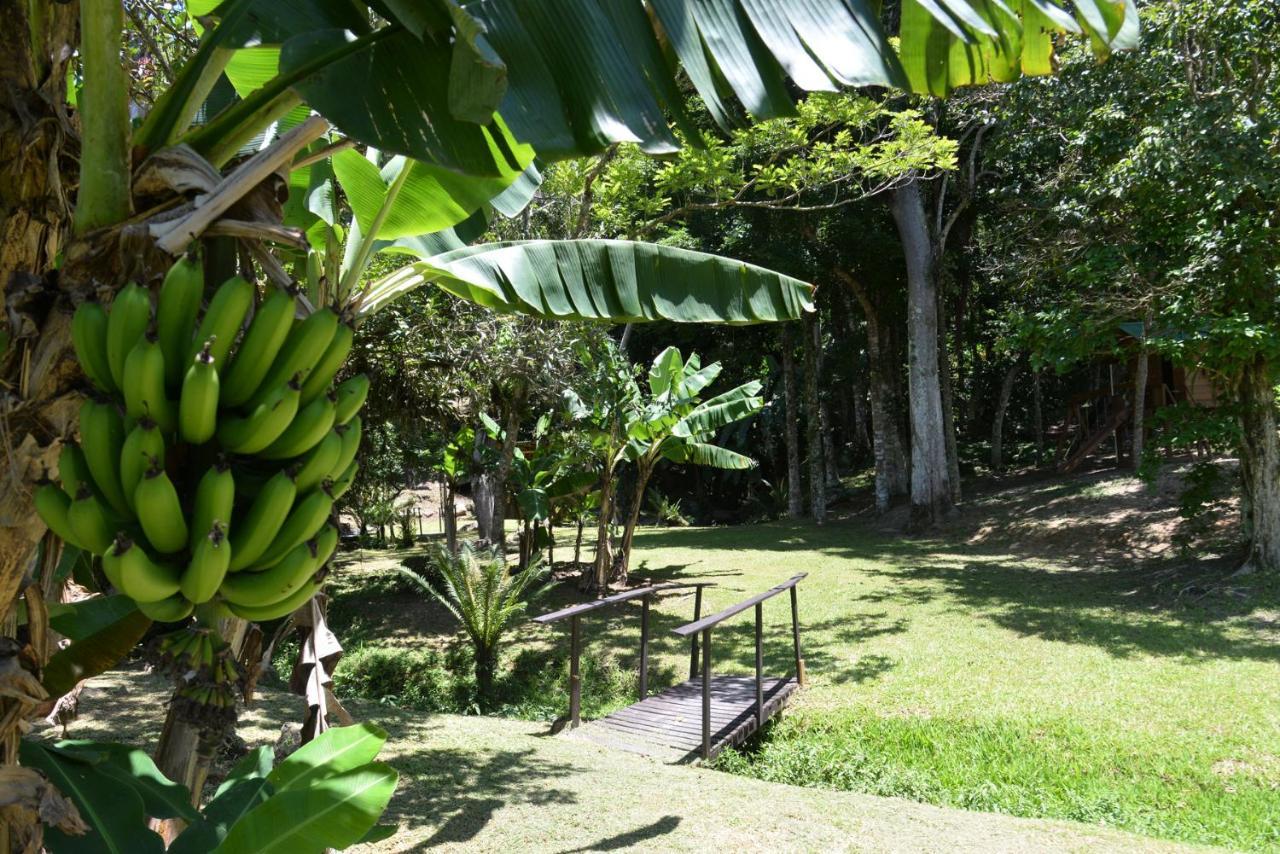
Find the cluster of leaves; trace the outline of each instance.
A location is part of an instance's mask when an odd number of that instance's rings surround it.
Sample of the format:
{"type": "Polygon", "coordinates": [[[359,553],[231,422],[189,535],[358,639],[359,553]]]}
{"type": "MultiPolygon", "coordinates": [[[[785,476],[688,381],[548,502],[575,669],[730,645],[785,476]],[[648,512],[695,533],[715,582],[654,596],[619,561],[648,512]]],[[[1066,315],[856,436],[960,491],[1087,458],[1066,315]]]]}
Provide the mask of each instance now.
{"type": "Polygon", "coordinates": [[[147,827],[148,819],[180,819],[188,825],[166,850],[176,854],[288,852],[344,848],[362,841],[385,839],[395,828],[374,826],[395,789],[398,774],[385,764],[374,761],[387,736],[375,726],[364,724],[327,730],[275,766],[270,747],[257,748],[237,763],[201,810],[191,807],[191,792],[164,777],[145,753],[127,745],[86,741],[63,741],[47,744],[24,740],[19,754],[23,764],[41,769],[73,802],[92,827],[90,836],[68,836],[53,828],[46,831],[45,844],[52,853],[93,850],[165,852],[163,839],[147,827]]]}

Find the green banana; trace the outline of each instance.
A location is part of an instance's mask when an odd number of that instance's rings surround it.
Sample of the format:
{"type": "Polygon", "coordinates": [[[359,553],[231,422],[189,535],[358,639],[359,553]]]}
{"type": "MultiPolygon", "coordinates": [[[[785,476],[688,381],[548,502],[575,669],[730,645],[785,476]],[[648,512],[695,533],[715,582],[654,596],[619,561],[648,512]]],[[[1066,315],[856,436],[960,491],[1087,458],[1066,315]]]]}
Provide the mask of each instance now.
{"type": "Polygon", "coordinates": [[[194,610],[194,603],[180,594],[176,594],[156,602],[136,602],[139,610],[154,622],[161,623],[174,623],[182,621],[189,617],[194,610]]]}
{"type": "Polygon", "coordinates": [[[330,490],[335,501],[339,500],[351,487],[358,469],[358,462],[353,460],[345,471],[333,480],[330,490]]]}
{"type": "Polygon", "coordinates": [[[76,443],[68,441],[64,444],[59,456],[58,468],[60,481],[65,492],[70,496],[77,493],[81,485],[86,485],[92,488],[93,480],[82,450],[76,443]]]}
{"type": "Polygon", "coordinates": [[[285,459],[300,456],[314,447],[330,432],[333,425],[335,409],[333,398],[326,396],[315,400],[306,406],[301,407],[287,429],[274,441],[260,452],[260,456],[265,459],[285,459]]]}
{"type": "Polygon", "coordinates": [[[112,377],[107,354],[107,332],[109,320],[107,313],[101,304],[94,302],[83,302],[75,311],[72,322],[72,338],[77,359],[91,382],[104,392],[114,392],[117,387],[112,377]]]}
{"type": "Polygon", "coordinates": [[[249,405],[259,403],[277,387],[296,375],[301,374],[300,383],[318,362],[333,338],[338,322],[338,317],[330,308],[322,308],[294,325],[280,350],[270,370],[260,385],[257,393],[249,405]]]}
{"type": "Polygon", "coordinates": [[[130,352],[125,363],[123,390],[126,415],[134,419],[150,417],[165,434],[173,433],[176,427],[176,413],[173,405],[166,395],[164,357],[157,339],[150,331],[130,352]]]}
{"type": "Polygon", "coordinates": [[[71,528],[69,517],[72,500],[68,494],[51,482],[37,488],[34,498],[35,507],[39,516],[54,534],[70,545],[83,549],[85,546],[71,528]]]}
{"type": "Polygon", "coordinates": [[[109,511],[87,486],[82,486],[67,510],[67,522],[74,539],[81,543],[83,548],[95,554],[102,554],[111,544],[116,528],[112,517],[109,511]]]}
{"type": "Polygon", "coordinates": [[[108,319],[106,343],[106,352],[110,374],[116,388],[125,389],[124,372],[126,358],[142,337],[151,321],[151,301],[149,291],[136,283],[130,281],[114,298],[108,319]]]}
{"type": "Polygon", "coordinates": [[[127,436],[122,446],[119,469],[121,485],[130,506],[136,512],[134,497],[137,487],[146,471],[155,463],[163,464],[165,449],[164,438],[154,421],[144,416],[127,436]]]}
{"type": "Polygon", "coordinates": [[[254,454],[266,448],[287,429],[297,412],[299,385],[296,378],[286,383],[256,406],[248,416],[222,419],[217,431],[218,440],[226,450],[239,454],[254,454]]]}
{"type": "Polygon", "coordinates": [[[270,544],[248,568],[254,570],[270,568],[284,558],[292,549],[314,536],[327,521],[334,501],[323,484],[297,501],[270,544]]]}
{"type": "Polygon", "coordinates": [[[227,608],[235,615],[247,620],[258,622],[265,622],[287,616],[305,605],[315,594],[319,588],[319,583],[313,580],[306,582],[289,596],[276,603],[259,607],[227,604],[227,608]]]}
{"type": "Polygon", "coordinates": [[[316,534],[315,539],[317,546],[316,566],[317,570],[328,561],[336,550],[339,539],[339,533],[336,525],[330,524],[324,527],[316,534]]]}
{"type": "Polygon", "coordinates": [[[337,462],[342,449],[342,436],[331,428],[318,444],[309,451],[301,461],[295,477],[298,492],[306,493],[330,475],[337,462]]]}
{"type": "Polygon", "coordinates": [[[235,407],[247,402],[255,393],[275,361],[291,330],[296,307],[296,289],[274,288],[269,296],[260,303],[233,360],[222,370],[222,406],[235,407]]]}
{"type": "Polygon", "coordinates": [[[368,377],[362,373],[348,379],[342,383],[335,389],[337,396],[335,419],[337,424],[346,424],[357,414],[366,400],[370,385],[368,377]]]}
{"type": "Polygon", "coordinates": [[[179,431],[182,439],[192,444],[203,444],[214,436],[218,422],[217,416],[220,394],[220,379],[211,354],[212,339],[205,342],[202,349],[195,357],[182,382],[178,417],[179,431]]]}
{"type": "Polygon", "coordinates": [[[195,337],[189,346],[182,364],[189,366],[206,341],[214,339],[210,352],[216,365],[224,365],[246,315],[253,302],[255,286],[240,276],[233,276],[220,286],[210,301],[195,337]]]}
{"type": "Polygon", "coordinates": [[[125,436],[123,422],[119,412],[113,404],[89,399],[82,404],[80,411],[81,448],[95,485],[110,506],[120,514],[131,515],[130,502],[125,498],[120,479],[119,465],[125,436]]]}
{"type": "Polygon", "coordinates": [[[214,521],[207,534],[201,537],[193,549],[192,557],[180,580],[180,588],[184,597],[196,604],[201,604],[211,599],[218,590],[227,572],[232,548],[226,538],[226,527],[219,521],[214,521]]]}
{"type": "Polygon", "coordinates": [[[153,548],[160,553],[178,552],[186,547],[188,542],[188,529],[175,487],[162,467],[156,463],[146,473],[136,489],[135,498],[138,518],[144,533],[153,548]]]}
{"type": "Polygon", "coordinates": [[[250,566],[268,547],[288,515],[296,495],[296,488],[290,471],[286,470],[279,472],[266,483],[241,521],[232,526],[231,539],[232,552],[229,570],[235,572],[250,566]]]}
{"type": "Polygon", "coordinates": [[[347,470],[357,455],[362,432],[362,420],[357,416],[347,423],[336,428],[342,440],[342,446],[337,459],[328,476],[332,479],[337,480],[340,474],[347,470]]]}
{"type": "Polygon", "coordinates": [[[246,572],[230,575],[224,579],[219,589],[221,597],[230,604],[257,607],[269,605],[286,598],[300,586],[310,579],[316,568],[317,545],[313,540],[299,544],[272,568],[261,572],[246,572]]]}
{"type": "Polygon", "coordinates": [[[354,328],[346,322],[340,322],[337,327],[329,344],[308,375],[301,391],[301,402],[304,406],[317,398],[326,392],[336,374],[344,364],[352,348],[354,339],[354,328]]]}
{"type": "Polygon", "coordinates": [[[184,375],[184,367],[190,363],[187,357],[203,296],[204,282],[202,263],[196,253],[188,253],[176,261],[166,273],[157,300],[156,323],[157,332],[165,360],[165,377],[167,387],[176,392],[184,375]]]}
{"type": "Polygon", "coordinates": [[[235,482],[228,463],[220,458],[201,478],[197,484],[189,528],[191,536],[189,544],[192,551],[211,529],[216,520],[227,524],[231,518],[235,495],[235,482]]]}
{"type": "Polygon", "coordinates": [[[172,567],[153,561],[143,548],[123,534],[115,538],[114,544],[103,556],[103,566],[109,580],[125,594],[139,603],[157,603],[170,597],[179,592],[179,575],[172,567]]]}

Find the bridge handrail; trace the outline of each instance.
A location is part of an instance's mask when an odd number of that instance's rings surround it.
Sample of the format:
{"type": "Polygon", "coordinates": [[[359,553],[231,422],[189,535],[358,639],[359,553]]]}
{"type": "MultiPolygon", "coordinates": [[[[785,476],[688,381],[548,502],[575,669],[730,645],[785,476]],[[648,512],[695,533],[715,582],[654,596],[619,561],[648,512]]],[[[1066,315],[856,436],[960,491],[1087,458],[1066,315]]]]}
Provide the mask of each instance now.
{"type": "Polygon", "coordinates": [[[806,577],[808,573],[800,573],[766,591],[748,598],[717,613],[694,621],[673,629],[674,633],[682,637],[688,637],[710,628],[725,620],[785,591],[795,587],[800,581],[806,577]]]}
{"type": "Polygon", "coordinates": [[[611,605],[650,595],[659,592],[676,589],[699,588],[715,585],[709,582],[669,582],[629,590],[586,603],[580,603],[532,618],[533,622],[545,624],[569,617],[578,616],[611,605]]]}

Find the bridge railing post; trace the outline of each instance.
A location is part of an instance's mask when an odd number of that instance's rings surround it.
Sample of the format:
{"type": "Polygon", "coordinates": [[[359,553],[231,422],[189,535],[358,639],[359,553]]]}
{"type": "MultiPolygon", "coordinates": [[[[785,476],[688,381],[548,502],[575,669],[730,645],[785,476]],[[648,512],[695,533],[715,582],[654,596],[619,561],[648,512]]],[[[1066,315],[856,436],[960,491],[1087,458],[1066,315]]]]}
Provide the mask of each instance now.
{"type": "MultiPolygon", "coordinates": [[[[691,645],[689,678],[692,680],[698,676],[699,668],[699,638],[697,633],[694,633],[691,638],[691,645]]],[[[696,588],[695,599],[694,615],[693,619],[695,622],[701,618],[703,591],[703,585],[699,584],[696,588]]]]}
{"type": "Polygon", "coordinates": [[[802,687],[806,684],[805,663],[802,656],[798,615],[797,589],[794,585],[790,590],[790,595],[793,629],[795,663],[797,684],[802,687]]]}
{"type": "Polygon", "coordinates": [[[703,760],[709,760],[711,755],[711,739],[710,728],[711,706],[710,692],[711,674],[710,658],[711,650],[711,629],[707,628],[702,633],[702,658],[701,662],[702,672],[702,754],[703,760]]]}
{"type": "Polygon", "coordinates": [[[649,646],[648,642],[650,611],[650,596],[645,596],[642,600],[639,675],[639,699],[644,700],[648,694],[648,664],[649,646]]]}
{"type": "Polygon", "coordinates": [[[570,641],[571,651],[570,674],[570,691],[569,726],[576,729],[580,723],[581,682],[580,677],[580,617],[576,614],[571,617],[571,636],[570,641]]]}
{"type": "Polygon", "coordinates": [[[762,631],[762,613],[763,603],[756,603],[755,608],[755,666],[756,670],[755,691],[756,720],[757,730],[762,729],[764,725],[763,676],[762,631]]]}

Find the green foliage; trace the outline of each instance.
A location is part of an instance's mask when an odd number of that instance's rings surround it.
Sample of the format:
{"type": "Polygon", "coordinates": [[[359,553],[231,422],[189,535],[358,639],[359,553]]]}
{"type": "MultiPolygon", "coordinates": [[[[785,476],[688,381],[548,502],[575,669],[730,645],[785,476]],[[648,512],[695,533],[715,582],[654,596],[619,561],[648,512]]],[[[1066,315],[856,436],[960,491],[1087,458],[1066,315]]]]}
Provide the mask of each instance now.
{"type": "Polygon", "coordinates": [[[512,574],[501,556],[476,552],[469,544],[464,544],[456,555],[441,545],[436,548],[434,555],[440,580],[438,588],[407,569],[399,568],[399,572],[441,603],[458,622],[471,643],[474,652],[476,681],[481,701],[491,700],[499,650],[505,636],[528,608],[527,596],[546,575],[546,569],[536,563],[512,574]]]}
{"type": "Polygon", "coordinates": [[[165,851],[161,838],[147,827],[148,818],[180,818],[189,825],[168,850],[177,854],[285,851],[301,854],[354,844],[370,831],[385,808],[398,779],[395,770],[373,761],[385,740],[385,733],[368,724],[327,730],[272,769],[270,748],[254,750],[233,768],[201,813],[191,808],[189,791],[165,778],[143,751],[124,745],[85,741],[63,741],[44,745],[24,739],[21,746],[22,764],[40,768],[75,805],[92,830],[84,836],[67,836],[54,829],[46,829],[45,844],[51,852],[165,851]]]}
{"type": "Polygon", "coordinates": [[[470,693],[465,682],[460,682],[455,673],[447,667],[444,657],[433,648],[407,649],[365,644],[346,652],[334,672],[335,689],[340,696],[362,698],[429,712],[460,712],[469,706],[470,693]]]}

